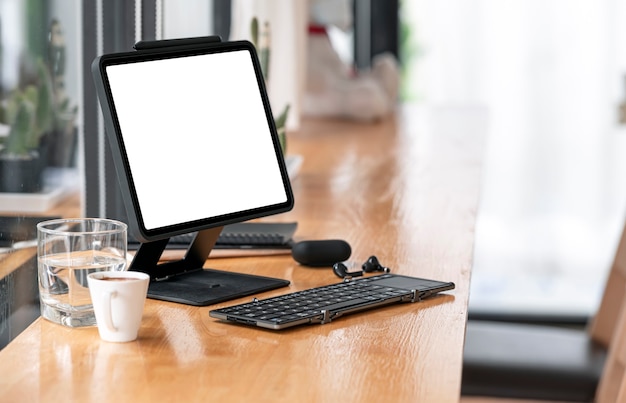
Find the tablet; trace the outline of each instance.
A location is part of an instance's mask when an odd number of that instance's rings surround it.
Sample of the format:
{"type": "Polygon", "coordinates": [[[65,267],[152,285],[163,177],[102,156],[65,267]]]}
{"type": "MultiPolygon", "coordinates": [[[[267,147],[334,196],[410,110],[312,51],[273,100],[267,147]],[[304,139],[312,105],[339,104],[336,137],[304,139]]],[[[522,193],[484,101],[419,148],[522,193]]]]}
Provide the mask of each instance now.
{"type": "Polygon", "coordinates": [[[138,240],[147,242],[287,211],[293,207],[293,196],[255,47],[248,41],[230,42],[210,42],[184,46],[147,47],[140,51],[102,55],[94,60],[92,70],[124,202],[129,218],[129,228],[138,240]]]}

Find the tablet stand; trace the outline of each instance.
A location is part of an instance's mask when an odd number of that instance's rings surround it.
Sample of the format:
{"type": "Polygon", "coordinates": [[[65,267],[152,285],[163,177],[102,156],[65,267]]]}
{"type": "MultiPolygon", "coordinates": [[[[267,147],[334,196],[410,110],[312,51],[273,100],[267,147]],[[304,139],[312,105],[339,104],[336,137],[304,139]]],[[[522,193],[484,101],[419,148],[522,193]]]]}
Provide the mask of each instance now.
{"type": "Polygon", "coordinates": [[[148,297],[156,299],[198,306],[208,305],[289,285],[287,280],[202,268],[209,255],[223,227],[219,227],[199,231],[190,245],[182,260],[158,263],[170,238],[140,244],[130,266],[130,270],[145,272],[150,276],[151,280],[148,291],[148,297]]]}
{"type": "MultiPolygon", "coordinates": [[[[170,238],[140,244],[130,266],[129,270],[140,271],[149,274],[151,279],[148,292],[150,298],[200,306],[208,305],[289,285],[287,280],[208,269],[202,269],[223,227],[200,230],[191,243],[183,259],[158,264],[170,238]]],[[[138,42],[133,46],[136,51],[148,51],[153,52],[192,49],[198,47],[203,47],[222,42],[219,36],[202,37],[138,42]]]]}

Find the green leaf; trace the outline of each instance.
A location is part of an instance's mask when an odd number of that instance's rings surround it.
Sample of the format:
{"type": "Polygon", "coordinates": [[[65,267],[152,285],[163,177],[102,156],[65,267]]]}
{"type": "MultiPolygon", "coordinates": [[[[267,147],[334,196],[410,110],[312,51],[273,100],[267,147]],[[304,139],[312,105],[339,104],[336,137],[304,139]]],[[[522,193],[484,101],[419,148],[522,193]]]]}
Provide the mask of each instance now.
{"type": "Polygon", "coordinates": [[[19,95],[19,99],[14,119],[11,123],[11,129],[6,144],[6,150],[9,154],[18,155],[26,155],[29,150],[28,139],[29,141],[29,135],[33,130],[33,126],[34,105],[30,102],[26,96],[19,95]]]}
{"type": "Polygon", "coordinates": [[[39,123],[37,119],[38,109],[39,92],[38,88],[33,85],[29,85],[26,89],[24,95],[25,100],[29,103],[29,129],[20,133],[23,138],[24,144],[28,149],[36,149],[39,143],[40,133],[39,123]]]}
{"type": "Polygon", "coordinates": [[[250,26],[252,43],[257,47],[259,34],[259,26],[257,17],[253,17],[252,21],[250,26]]]}
{"type": "Polygon", "coordinates": [[[281,148],[283,155],[286,155],[287,145],[286,130],[285,126],[288,114],[290,108],[290,104],[287,104],[280,115],[275,120],[275,124],[281,148]]]}
{"type": "Polygon", "coordinates": [[[285,126],[286,121],[288,116],[288,113],[290,108],[290,104],[287,104],[284,109],[282,113],[277,117],[279,118],[275,118],[275,125],[277,129],[277,130],[285,126]]]}
{"type": "Polygon", "coordinates": [[[37,141],[39,141],[39,137],[52,129],[54,115],[53,110],[53,91],[51,78],[47,66],[39,59],[38,66],[39,82],[37,103],[36,104],[36,113],[35,117],[37,129],[37,141]]]}

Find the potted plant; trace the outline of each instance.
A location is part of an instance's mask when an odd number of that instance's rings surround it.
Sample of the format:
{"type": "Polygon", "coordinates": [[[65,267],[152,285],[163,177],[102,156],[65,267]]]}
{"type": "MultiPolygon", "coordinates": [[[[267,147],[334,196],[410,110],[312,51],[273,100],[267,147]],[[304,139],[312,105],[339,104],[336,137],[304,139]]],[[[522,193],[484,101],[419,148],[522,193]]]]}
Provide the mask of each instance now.
{"type": "Polygon", "coordinates": [[[43,187],[43,173],[46,163],[45,153],[42,149],[42,139],[45,133],[49,132],[53,122],[51,83],[46,66],[40,61],[37,65],[39,80],[39,85],[30,84],[23,90],[18,89],[11,94],[10,98],[3,103],[0,109],[0,120],[9,126],[8,135],[3,139],[0,151],[0,192],[25,193],[32,193],[39,192],[43,187]]]}
{"type": "Polygon", "coordinates": [[[60,22],[53,18],[48,35],[48,49],[47,64],[52,90],[52,111],[53,115],[52,126],[48,137],[48,166],[57,167],[67,167],[73,165],[77,138],[77,131],[75,123],[77,115],[77,106],[70,105],[70,100],[65,91],[65,84],[66,46],[62,28],[60,22]]]}

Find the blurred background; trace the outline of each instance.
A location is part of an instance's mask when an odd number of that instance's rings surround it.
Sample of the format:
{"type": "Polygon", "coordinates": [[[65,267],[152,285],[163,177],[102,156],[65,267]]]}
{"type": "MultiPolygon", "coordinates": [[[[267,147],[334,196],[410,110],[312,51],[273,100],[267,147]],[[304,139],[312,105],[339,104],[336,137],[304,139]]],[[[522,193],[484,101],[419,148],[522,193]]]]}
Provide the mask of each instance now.
{"type": "MultiPolygon", "coordinates": [[[[0,0],[0,214],[7,223],[60,215],[116,216],[123,213],[90,74],[91,60],[103,53],[130,51],[136,41],[211,35],[219,35],[224,39],[251,39],[250,22],[256,16],[271,52],[268,92],[274,112],[291,105],[285,130],[296,131],[304,120],[312,118],[306,105],[307,81],[314,64],[308,53],[315,26],[321,25],[340,61],[353,73],[370,71],[377,56],[384,53],[397,62],[400,83],[397,102],[439,106],[478,106],[489,111],[489,129],[470,298],[470,315],[564,314],[584,319],[595,312],[624,222],[626,203],[626,3],[618,0],[367,0],[335,2],[329,14],[323,2],[264,0],[197,0],[191,3],[171,0],[0,0]],[[31,168],[16,168],[16,160],[29,161],[31,168]],[[22,170],[36,176],[21,176],[22,170]]],[[[3,251],[0,255],[0,349],[39,315],[35,262],[16,259],[15,243],[33,236],[5,227],[0,226],[3,251]]]]}

